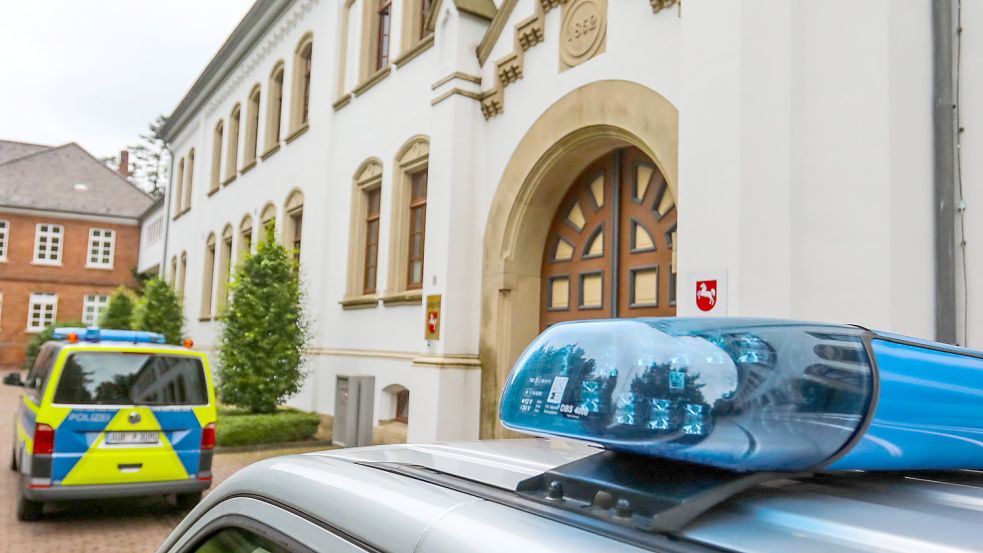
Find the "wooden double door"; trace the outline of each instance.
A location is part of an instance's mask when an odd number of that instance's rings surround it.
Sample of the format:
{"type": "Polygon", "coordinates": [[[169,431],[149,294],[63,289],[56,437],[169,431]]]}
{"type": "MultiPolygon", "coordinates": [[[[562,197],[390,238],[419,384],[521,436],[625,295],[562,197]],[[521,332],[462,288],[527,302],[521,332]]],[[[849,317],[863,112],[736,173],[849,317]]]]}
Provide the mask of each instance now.
{"type": "Polygon", "coordinates": [[[572,183],[553,218],[543,254],[540,326],[545,328],[558,322],[581,319],[654,316],[674,316],[676,312],[676,281],[673,256],[677,216],[675,201],[665,179],[652,161],[639,149],[630,147],[613,151],[590,164],[572,183]]]}

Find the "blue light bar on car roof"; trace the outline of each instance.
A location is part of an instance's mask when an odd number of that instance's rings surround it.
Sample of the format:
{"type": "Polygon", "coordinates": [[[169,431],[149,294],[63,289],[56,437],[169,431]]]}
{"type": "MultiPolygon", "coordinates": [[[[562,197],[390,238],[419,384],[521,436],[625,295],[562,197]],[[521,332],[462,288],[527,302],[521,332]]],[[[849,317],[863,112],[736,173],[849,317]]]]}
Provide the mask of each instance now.
{"type": "Polygon", "coordinates": [[[501,420],[507,428],[536,434],[562,436],[595,442],[607,448],[744,471],[983,469],[983,353],[849,326],[762,319],[665,318],[587,321],[559,324],[547,329],[522,355],[509,377],[501,402],[501,420]]]}
{"type": "Polygon", "coordinates": [[[165,344],[165,337],[159,333],[144,331],[109,329],[101,329],[96,327],[80,328],[63,327],[54,329],[52,336],[54,340],[69,340],[69,335],[73,334],[80,340],[91,342],[109,341],[120,342],[165,344]]]}

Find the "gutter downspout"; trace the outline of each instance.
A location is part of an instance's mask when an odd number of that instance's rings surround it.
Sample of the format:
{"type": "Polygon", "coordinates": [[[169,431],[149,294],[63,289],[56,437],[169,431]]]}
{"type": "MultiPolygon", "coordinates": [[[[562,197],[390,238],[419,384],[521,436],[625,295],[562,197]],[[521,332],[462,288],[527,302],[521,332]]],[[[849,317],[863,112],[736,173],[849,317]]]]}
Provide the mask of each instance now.
{"type": "Polygon", "coordinates": [[[955,0],[932,0],[933,62],[933,84],[934,204],[935,264],[935,341],[956,344],[956,270],[955,247],[956,147],[956,112],[954,42],[956,34],[955,21],[955,0]]]}
{"type": "Polygon", "coordinates": [[[171,202],[173,195],[174,157],[173,153],[166,141],[164,141],[164,148],[168,153],[169,157],[171,157],[169,170],[168,189],[166,193],[167,199],[165,209],[165,219],[164,240],[162,258],[159,272],[159,276],[163,281],[167,282],[166,273],[166,264],[169,240],[169,227],[172,216],[171,207],[171,202]]]}

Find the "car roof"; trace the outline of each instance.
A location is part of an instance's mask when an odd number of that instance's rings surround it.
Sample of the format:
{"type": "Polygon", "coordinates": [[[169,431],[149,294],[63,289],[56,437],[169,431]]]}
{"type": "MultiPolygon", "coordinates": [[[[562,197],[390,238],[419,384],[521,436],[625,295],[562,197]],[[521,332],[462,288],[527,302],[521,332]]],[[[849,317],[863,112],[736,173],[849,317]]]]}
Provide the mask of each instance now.
{"type": "MultiPolygon", "coordinates": [[[[452,509],[478,509],[464,506],[481,500],[494,505],[494,498],[481,498],[450,485],[443,487],[369,466],[382,463],[420,467],[507,492],[513,492],[520,481],[600,451],[580,442],[552,439],[516,439],[473,442],[383,446],[335,450],[271,459],[245,468],[215,490],[195,512],[199,513],[231,495],[248,493],[268,497],[323,520],[388,552],[413,551],[406,543],[409,536],[423,536],[442,515],[452,509]]],[[[909,475],[854,473],[775,481],[729,499],[691,522],[674,538],[689,543],[737,551],[832,551],[980,551],[983,547],[983,473],[966,471],[954,473],[909,475]]],[[[543,533],[555,523],[543,520],[543,533]]],[[[178,529],[188,527],[193,512],[178,529]]],[[[569,527],[565,529],[578,535],[581,531],[569,527]]]]}
{"type": "Polygon", "coordinates": [[[52,340],[45,343],[45,345],[52,344],[60,349],[67,350],[83,350],[87,351],[98,350],[115,351],[123,349],[129,351],[141,351],[154,352],[167,351],[168,353],[202,355],[201,353],[184,347],[171,344],[163,344],[140,342],[132,342],[115,340],[93,341],[87,341],[81,340],[75,343],[71,343],[58,340],[52,340]]]}

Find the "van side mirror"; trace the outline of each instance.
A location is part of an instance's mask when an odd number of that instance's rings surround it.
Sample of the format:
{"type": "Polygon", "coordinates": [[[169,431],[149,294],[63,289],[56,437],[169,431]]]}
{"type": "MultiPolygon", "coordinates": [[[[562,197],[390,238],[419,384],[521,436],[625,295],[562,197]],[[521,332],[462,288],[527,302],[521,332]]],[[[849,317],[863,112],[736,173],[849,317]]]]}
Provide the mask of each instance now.
{"type": "Polygon", "coordinates": [[[15,371],[7,374],[3,377],[3,384],[12,386],[23,387],[24,383],[21,378],[20,373],[15,371]]]}

